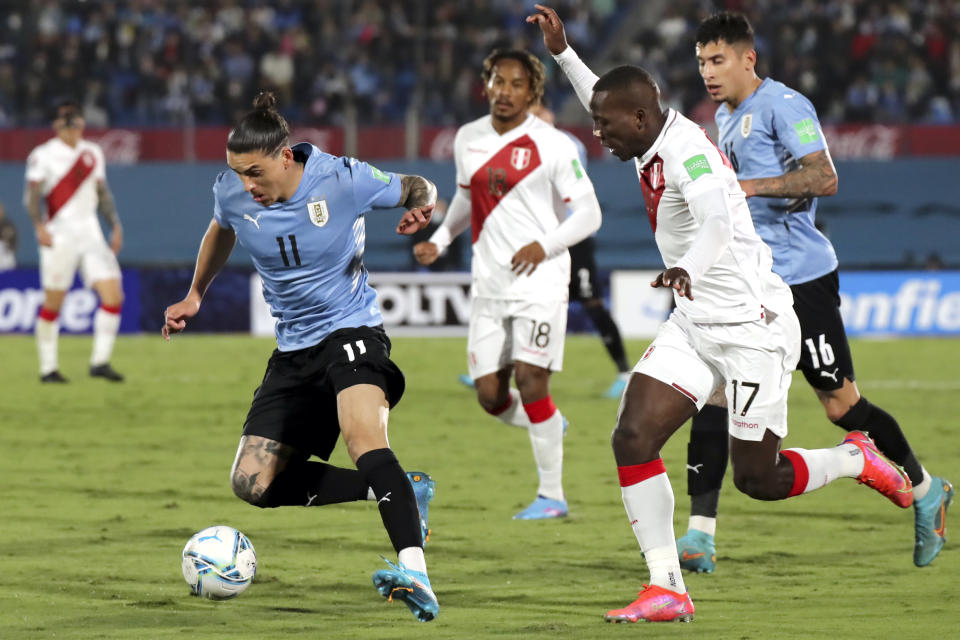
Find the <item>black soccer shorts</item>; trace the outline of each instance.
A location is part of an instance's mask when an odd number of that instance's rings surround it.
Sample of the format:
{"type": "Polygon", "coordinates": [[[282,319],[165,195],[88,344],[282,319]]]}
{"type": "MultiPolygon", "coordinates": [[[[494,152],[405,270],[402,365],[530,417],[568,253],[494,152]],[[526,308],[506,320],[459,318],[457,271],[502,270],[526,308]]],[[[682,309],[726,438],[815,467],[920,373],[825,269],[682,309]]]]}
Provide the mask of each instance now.
{"type": "Polygon", "coordinates": [[[571,265],[569,289],[569,300],[582,302],[594,298],[599,298],[602,294],[597,276],[597,269],[595,257],[595,241],[594,237],[589,237],[569,248],[571,259],[571,265]]]}
{"type": "Polygon", "coordinates": [[[243,428],[243,435],[256,435],[284,443],[303,453],[316,455],[325,460],[330,457],[340,433],[336,397],[344,389],[359,384],[371,384],[382,388],[391,409],[398,403],[405,389],[404,377],[398,366],[389,359],[391,344],[382,326],[364,327],[337,330],[315,346],[291,352],[274,351],[269,361],[261,385],[257,388],[243,428]]]}
{"type": "Polygon", "coordinates": [[[811,386],[821,391],[833,391],[843,387],[844,377],[854,382],[855,376],[851,353],[840,311],[840,303],[838,270],[834,271],[814,280],[790,287],[794,298],[794,306],[801,328],[801,354],[798,366],[811,386]]]}

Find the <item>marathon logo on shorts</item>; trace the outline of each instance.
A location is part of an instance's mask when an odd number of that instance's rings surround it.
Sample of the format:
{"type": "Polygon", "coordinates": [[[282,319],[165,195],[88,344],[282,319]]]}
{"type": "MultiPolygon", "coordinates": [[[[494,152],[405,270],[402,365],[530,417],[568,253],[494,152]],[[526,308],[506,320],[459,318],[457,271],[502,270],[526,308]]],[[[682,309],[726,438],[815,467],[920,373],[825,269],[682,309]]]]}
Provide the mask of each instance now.
{"type": "Polygon", "coordinates": [[[655,348],[655,345],[650,345],[644,353],[640,360],[642,361],[646,359],[651,355],[655,348]]]}
{"type": "Polygon", "coordinates": [[[321,199],[321,200],[308,202],[307,207],[310,220],[315,226],[322,227],[326,225],[329,219],[329,210],[325,199],[321,199]]]}
{"type": "Polygon", "coordinates": [[[510,163],[516,170],[524,170],[529,166],[532,155],[530,148],[517,147],[512,148],[510,163]]]}
{"type": "Polygon", "coordinates": [[[735,419],[732,419],[733,425],[738,428],[743,429],[748,429],[752,430],[759,429],[760,425],[756,423],[752,423],[739,420],[735,419]]]}

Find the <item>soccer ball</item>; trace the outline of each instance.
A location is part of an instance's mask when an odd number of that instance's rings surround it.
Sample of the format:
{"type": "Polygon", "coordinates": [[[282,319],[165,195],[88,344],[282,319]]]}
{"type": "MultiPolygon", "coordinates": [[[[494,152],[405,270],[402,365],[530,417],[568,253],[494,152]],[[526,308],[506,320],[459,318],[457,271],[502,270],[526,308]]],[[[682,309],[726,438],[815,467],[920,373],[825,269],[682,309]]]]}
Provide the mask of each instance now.
{"type": "Polygon", "coordinates": [[[190,538],[182,552],[182,573],[193,594],[215,600],[225,600],[237,596],[249,586],[255,576],[257,563],[254,547],[248,538],[238,530],[223,524],[204,529],[190,538]]]}

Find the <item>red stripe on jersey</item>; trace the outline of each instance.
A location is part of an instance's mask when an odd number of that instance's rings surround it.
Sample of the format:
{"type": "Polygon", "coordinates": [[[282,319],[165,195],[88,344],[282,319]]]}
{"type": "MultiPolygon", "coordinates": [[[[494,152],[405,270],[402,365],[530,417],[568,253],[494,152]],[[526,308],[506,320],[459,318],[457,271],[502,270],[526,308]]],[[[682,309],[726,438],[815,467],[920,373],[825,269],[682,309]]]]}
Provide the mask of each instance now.
{"type": "Polygon", "coordinates": [[[88,150],[84,150],[79,155],[74,164],[48,194],[46,198],[48,219],[52,219],[56,214],[73,196],[87,178],[92,174],[96,164],[95,156],[88,150]]]}
{"type": "Polygon", "coordinates": [[[472,211],[471,212],[472,242],[476,243],[485,221],[502,199],[524,178],[541,165],[541,159],[535,143],[527,134],[510,142],[494,155],[472,175],[470,185],[472,211]]]}
{"type": "Polygon", "coordinates": [[[661,197],[665,188],[665,181],[663,175],[663,161],[657,153],[645,166],[640,173],[640,182],[645,202],[649,222],[655,234],[657,226],[657,211],[661,197]]]}
{"type": "Polygon", "coordinates": [[[732,170],[735,170],[731,162],[726,155],[716,144],[709,136],[704,128],[700,127],[701,130],[705,136],[715,148],[717,150],[721,157],[724,165],[732,170]]]}
{"type": "Polygon", "coordinates": [[[660,474],[666,472],[665,466],[662,457],[649,462],[636,465],[618,466],[618,474],[621,487],[628,487],[660,474]]]}

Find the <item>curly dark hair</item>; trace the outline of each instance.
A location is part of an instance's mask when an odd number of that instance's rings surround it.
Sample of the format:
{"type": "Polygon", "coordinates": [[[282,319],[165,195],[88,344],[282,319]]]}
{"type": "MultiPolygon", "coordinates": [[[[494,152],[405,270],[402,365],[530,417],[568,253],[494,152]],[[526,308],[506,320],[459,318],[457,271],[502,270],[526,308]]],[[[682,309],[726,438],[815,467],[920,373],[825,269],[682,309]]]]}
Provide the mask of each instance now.
{"type": "Polygon", "coordinates": [[[508,49],[496,49],[483,60],[482,76],[485,86],[489,81],[492,75],[492,69],[500,60],[509,59],[519,61],[526,69],[530,78],[530,88],[534,98],[532,104],[535,104],[543,98],[545,88],[546,74],[544,65],[536,56],[524,50],[508,49]]]}

